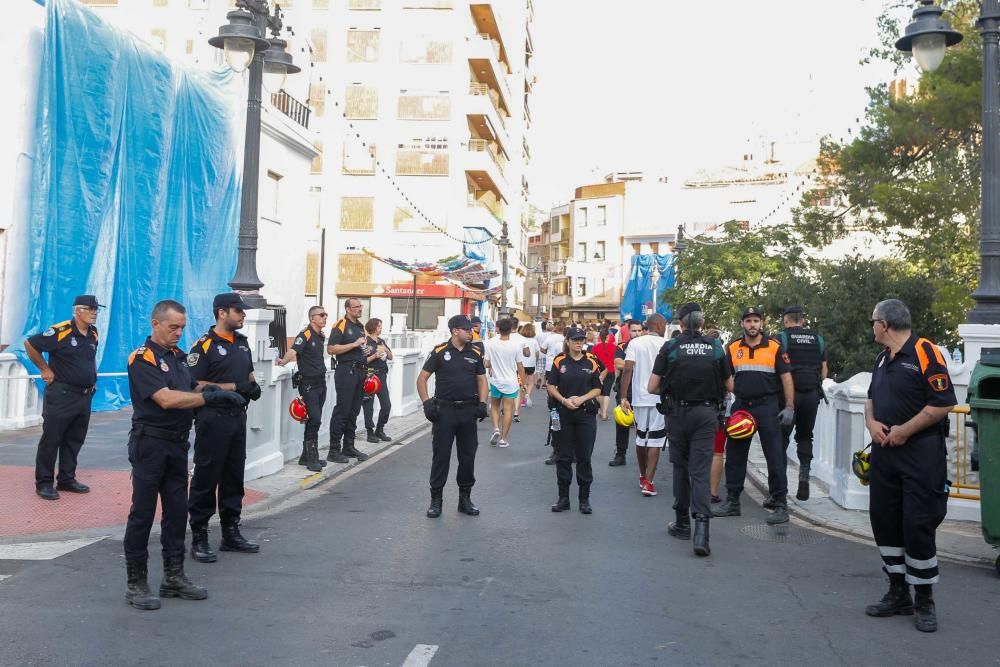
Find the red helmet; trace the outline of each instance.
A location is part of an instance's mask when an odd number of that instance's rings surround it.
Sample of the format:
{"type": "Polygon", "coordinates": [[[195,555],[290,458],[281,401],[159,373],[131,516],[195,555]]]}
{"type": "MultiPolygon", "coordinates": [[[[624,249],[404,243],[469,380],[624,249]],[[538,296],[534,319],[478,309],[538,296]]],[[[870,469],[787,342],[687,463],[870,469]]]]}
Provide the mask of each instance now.
{"type": "Polygon", "coordinates": [[[299,422],[305,422],[308,418],[308,412],[305,404],[301,397],[296,397],[290,402],[288,409],[290,416],[295,420],[299,422]]]}
{"type": "Polygon", "coordinates": [[[725,428],[727,435],[736,440],[749,438],[753,436],[757,429],[757,424],[752,414],[744,410],[737,410],[732,413],[730,417],[727,418],[725,428]]]}
{"type": "Polygon", "coordinates": [[[373,374],[367,377],[363,385],[363,390],[366,395],[372,396],[376,394],[381,390],[382,386],[381,380],[378,376],[373,374]]]}

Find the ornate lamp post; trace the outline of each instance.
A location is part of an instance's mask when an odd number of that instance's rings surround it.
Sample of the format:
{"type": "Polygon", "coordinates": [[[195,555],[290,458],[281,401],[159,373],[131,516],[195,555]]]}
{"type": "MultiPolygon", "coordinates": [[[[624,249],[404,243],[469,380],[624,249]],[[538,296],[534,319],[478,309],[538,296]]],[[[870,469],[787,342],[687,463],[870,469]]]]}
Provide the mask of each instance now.
{"type": "Polygon", "coordinates": [[[502,318],[510,316],[510,310],[507,305],[508,269],[507,252],[509,248],[513,247],[508,236],[508,226],[506,220],[502,221],[501,234],[500,238],[497,240],[497,244],[501,251],[502,273],[501,279],[502,283],[502,287],[500,295],[500,302],[499,317],[502,318]]]}
{"type": "Polygon", "coordinates": [[[241,294],[245,302],[256,308],[263,308],[267,303],[259,291],[263,284],[258,276],[256,267],[258,202],[258,188],[260,160],[261,102],[262,86],[272,93],[280,91],[284,84],[286,75],[298,73],[301,69],[293,63],[292,56],[285,51],[287,43],[278,37],[283,27],[281,8],[276,4],[272,14],[268,0],[236,0],[236,9],[227,14],[228,24],[220,27],[218,34],[208,40],[210,45],[224,50],[227,63],[236,72],[241,73],[249,68],[249,77],[240,221],[236,274],[228,284],[236,292],[241,294]],[[271,38],[266,37],[267,30],[271,32],[271,38]]]}

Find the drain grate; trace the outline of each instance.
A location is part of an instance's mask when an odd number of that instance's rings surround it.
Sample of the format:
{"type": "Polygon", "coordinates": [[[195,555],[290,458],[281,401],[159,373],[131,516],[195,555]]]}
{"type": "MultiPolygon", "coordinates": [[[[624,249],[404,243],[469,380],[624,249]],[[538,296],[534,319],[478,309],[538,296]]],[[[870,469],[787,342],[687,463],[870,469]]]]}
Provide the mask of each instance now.
{"type": "Polygon", "coordinates": [[[785,524],[774,526],[766,524],[751,524],[742,528],[741,532],[753,539],[763,541],[783,544],[806,545],[814,544],[826,541],[827,536],[815,531],[805,529],[789,524],[785,524]]]}

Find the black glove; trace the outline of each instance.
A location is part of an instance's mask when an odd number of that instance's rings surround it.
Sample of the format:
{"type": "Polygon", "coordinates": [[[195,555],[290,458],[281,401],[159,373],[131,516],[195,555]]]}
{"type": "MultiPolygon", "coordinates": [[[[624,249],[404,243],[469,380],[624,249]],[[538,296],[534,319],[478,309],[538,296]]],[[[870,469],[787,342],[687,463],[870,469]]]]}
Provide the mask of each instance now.
{"type": "Polygon", "coordinates": [[[423,402],[423,409],[426,419],[431,422],[437,422],[439,415],[439,411],[438,406],[433,399],[429,398],[423,402]]]}
{"type": "Polygon", "coordinates": [[[477,419],[481,422],[485,420],[489,415],[487,404],[484,402],[480,402],[477,407],[477,419]]]}
{"type": "Polygon", "coordinates": [[[242,407],[246,404],[246,400],[239,393],[223,390],[214,385],[208,385],[203,390],[203,397],[205,401],[205,405],[209,407],[228,408],[242,407]]]}
{"type": "Polygon", "coordinates": [[[255,401],[259,399],[261,395],[261,388],[256,381],[244,381],[242,382],[235,383],[236,391],[247,399],[255,401]]]}

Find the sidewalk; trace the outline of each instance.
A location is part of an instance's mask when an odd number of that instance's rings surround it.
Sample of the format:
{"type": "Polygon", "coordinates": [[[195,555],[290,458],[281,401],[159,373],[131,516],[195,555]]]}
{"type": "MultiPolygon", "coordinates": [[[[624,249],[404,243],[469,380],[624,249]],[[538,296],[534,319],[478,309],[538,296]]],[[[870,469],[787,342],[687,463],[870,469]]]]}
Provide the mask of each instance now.
{"type": "MultiPolygon", "coordinates": [[[[2,504],[0,515],[0,543],[15,543],[29,536],[33,541],[72,537],[94,537],[116,534],[123,530],[131,502],[131,483],[126,444],[131,423],[131,409],[125,409],[110,413],[94,413],[87,439],[81,451],[78,472],[79,481],[91,486],[92,492],[82,495],[66,493],[57,501],[45,501],[34,493],[34,461],[40,426],[13,431],[0,432],[0,497],[2,504]]],[[[310,473],[293,458],[280,472],[246,483],[245,516],[267,511],[292,496],[314,487],[359,465],[355,458],[346,464],[328,463],[322,472],[310,473]]],[[[364,429],[358,431],[356,446],[360,451],[373,456],[415,435],[429,425],[420,410],[410,415],[391,419],[384,430],[393,440],[389,443],[367,443],[364,429]]]]}
{"type": "MultiPolygon", "coordinates": [[[[798,478],[798,467],[790,462],[787,471],[789,483],[788,509],[791,514],[807,523],[874,544],[868,512],[843,509],[832,500],[825,485],[813,478],[810,485],[810,499],[805,501],[795,500],[794,493],[798,478]]],[[[978,522],[945,520],[937,530],[938,555],[943,558],[969,564],[985,565],[993,568],[999,552],[984,541],[978,522]]],[[[756,502],[761,502],[767,494],[767,467],[760,447],[752,447],[748,467],[748,477],[755,488],[750,490],[756,502]]]]}

